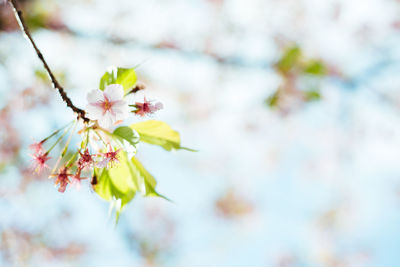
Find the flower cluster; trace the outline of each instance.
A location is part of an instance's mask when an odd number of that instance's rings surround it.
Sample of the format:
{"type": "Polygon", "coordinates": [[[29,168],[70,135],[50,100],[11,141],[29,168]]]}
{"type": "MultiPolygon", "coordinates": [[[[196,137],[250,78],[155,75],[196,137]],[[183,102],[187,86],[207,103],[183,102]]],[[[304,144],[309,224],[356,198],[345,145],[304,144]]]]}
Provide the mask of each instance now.
{"type": "Polygon", "coordinates": [[[111,168],[119,163],[119,153],[126,148],[126,143],[118,136],[111,131],[112,127],[120,123],[129,117],[129,107],[136,108],[132,112],[140,116],[151,114],[162,108],[162,104],[158,102],[154,104],[145,98],[143,103],[137,102],[130,106],[125,98],[124,87],[119,84],[110,84],[102,90],[94,90],[88,93],[87,98],[88,104],[86,108],[86,113],[91,122],[80,125],[83,127],[78,131],[82,140],[79,148],[74,151],[69,151],[69,144],[72,137],[79,122],[75,121],[56,131],[48,137],[39,142],[30,145],[30,148],[33,152],[32,156],[34,164],[33,170],[40,174],[45,169],[49,169],[47,163],[50,159],[49,154],[54,147],[59,144],[64,144],[62,151],[50,175],[51,178],[55,178],[55,184],[58,188],[58,192],[64,192],[69,184],[74,185],[79,189],[82,180],[94,176],[94,169],[106,169],[111,168]],[[43,146],[49,141],[56,139],[47,151],[43,146]],[[64,137],[69,133],[69,138],[64,137]]]}

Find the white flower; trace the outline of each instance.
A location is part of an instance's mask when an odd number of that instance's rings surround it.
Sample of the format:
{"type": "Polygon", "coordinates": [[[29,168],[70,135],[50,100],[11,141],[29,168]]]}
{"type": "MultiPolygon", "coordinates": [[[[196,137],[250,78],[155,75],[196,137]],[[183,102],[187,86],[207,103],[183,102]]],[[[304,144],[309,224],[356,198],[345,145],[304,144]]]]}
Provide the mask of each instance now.
{"type": "Polygon", "coordinates": [[[97,120],[99,125],[104,128],[108,129],[112,126],[118,121],[123,120],[127,118],[129,113],[129,108],[127,102],[123,100],[124,94],[124,90],[122,86],[118,84],[111,84],[106,87],[104,91],[98,90],[93,90],[87,94],[87,99],[89,103],[86,108],[87,116],[92,120],[97,120]]]}

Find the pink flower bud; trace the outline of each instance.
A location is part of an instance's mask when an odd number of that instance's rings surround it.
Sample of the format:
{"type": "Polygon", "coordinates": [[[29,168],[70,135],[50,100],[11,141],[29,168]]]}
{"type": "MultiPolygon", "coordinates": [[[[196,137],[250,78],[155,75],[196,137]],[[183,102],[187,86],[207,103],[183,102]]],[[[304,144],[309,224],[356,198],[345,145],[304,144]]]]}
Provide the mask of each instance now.
{"type": "Polygon", "coordinates": [[[39,154],[43,152],[44,152],[43,143],[45,142],[43,141],[39,142],[37,142],[33,144],[32,143],[29,147],[35,154],[39,154]]]}

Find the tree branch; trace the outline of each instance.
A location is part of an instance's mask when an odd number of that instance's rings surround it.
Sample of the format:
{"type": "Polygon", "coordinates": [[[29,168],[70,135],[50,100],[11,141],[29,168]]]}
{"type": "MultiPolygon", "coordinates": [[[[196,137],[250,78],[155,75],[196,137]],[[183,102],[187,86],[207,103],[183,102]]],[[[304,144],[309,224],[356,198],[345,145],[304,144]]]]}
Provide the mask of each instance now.
{"type": "Polygon", "coordinates": [[[75,106],[67,95],[64,89],[59,83],[52,72],[39,49],[36,45],[25,23],[22,15],[22,11],[18,8],[18,4],[17,0],[8,0],[8,1],[14,12],[15,17],[18,23],[21,30],[30,43],[33,47],[38,57],[41,61],[46,71],[49,76],[53,86],[59,93],[61,97],[68,107],[72,109],[78,116],[78,119],[82,119],[86,123],[90,121],[86,116],[85,111],[75,106]]]}

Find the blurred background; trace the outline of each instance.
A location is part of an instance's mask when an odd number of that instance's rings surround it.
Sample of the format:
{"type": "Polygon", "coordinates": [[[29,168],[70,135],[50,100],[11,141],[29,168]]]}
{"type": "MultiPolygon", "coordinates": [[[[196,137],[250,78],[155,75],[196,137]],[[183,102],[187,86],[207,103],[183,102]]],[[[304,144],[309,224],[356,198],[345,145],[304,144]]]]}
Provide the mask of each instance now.
{"type": "Polygon", "coordinates": [[[152,117],[166,122],[181,133],[182,145],[200,150],[196,154],[185,151],[169,153],[158,147],[140,145],[137,156],[158,181],[158,191],[172,199],[173,204],[162,199],[136,197],[123,212],[117,227],[108,213],[108,204],[97,196],[88,184],[79,191],[69,189],[61,195],[46,176],[34,176],[28,169],[31,163],[27,146],[71,120],[73,115],[52,88],[34,51],[22,36],[9,6],[3,3],[0,9],[0,266],[198,266],[347,267],[362,266],[399,267],[400,261],[400,0],[220,0],[33,0],[21,2],[25,17],[39,48],[76,105],[85,108],[87,91],[98,88],[99,79],[108,66],[136,67],[140,79],[148,88],[136,96],[139,101],[145,96],[163,102],[165,108],[152,117]]]}

